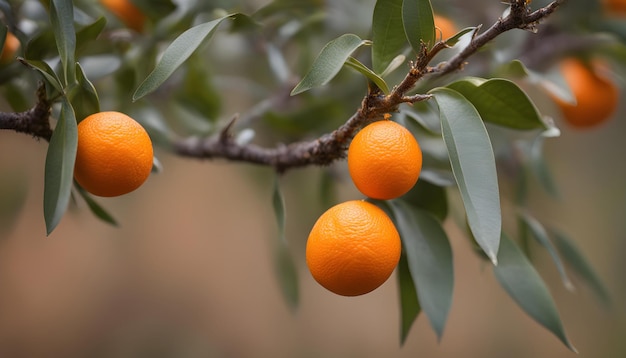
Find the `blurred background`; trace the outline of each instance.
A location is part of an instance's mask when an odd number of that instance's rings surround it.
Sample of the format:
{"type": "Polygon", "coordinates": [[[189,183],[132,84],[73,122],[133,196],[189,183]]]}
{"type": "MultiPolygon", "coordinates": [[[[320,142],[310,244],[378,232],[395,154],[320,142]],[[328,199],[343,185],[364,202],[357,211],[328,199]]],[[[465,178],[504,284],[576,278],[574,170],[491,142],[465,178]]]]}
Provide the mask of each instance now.
{"type": "MultiPolygon", "coordinates": [[[[590,130],[574,129],[562,122],[550,102],[538,94],[535,99],[543,112],[554,116],[563,135],[545,142],[545,156],[562,196],[555,200],[533,183],[529,206],[535,216],[567,233],[587,256],[611,294],[613,307],[603,307],[587,287],[575,280],[576,291],[566,291],[549,257],[539,252],[533,259],[556,301],[566,331],[580,354],[571,353],[550,333],[523,313],[498,285],[489,266],[474,253],[466,237],[451,220],[445,224],[454,251],[455,285],[452,307],[442,340],[438,341],[425,316],[420,315],[404,345],[400,345],[399,301],[395,275],[376,291],[360,297],[340,297],[324,289],[311,278],[304,261],[304,245],[311,226],[329,203],[321,193],[328,172],[336,174],[332,202],[361,197],[345,174],[345,161],[328,168],[295,169],[279,179],[287,210],[287,236],[300,278],[300,306],[293,312],[282,297],[272,262],[272,246],[278,232],[272,207],[273,173],[268,169],[245,164],[189,159],[175,156],[163,148],[155,148],[164,171],[154,175],[137,191],[122,197],[97,199],[120,223],[116,228],[95,218],[81,200],[72,204],[57,229],[47,238],[42,207],[46,143],[15,132],[0,131],[0,357],[190,357],[577,357],[626,357],[626,285],[624,280],[626,243],[626,165],[623,160],[626,106],[622,104],[611,120],[590,130]]],[[[326,4],[331,19],[347,19],[332,29],[366,34],[370,22],[357,20],[371,17],[373,1],[354,1],[360,10],[357,17],[347,4],[326,4]]],[[[468,2],[433,1],[433,7],[444,9],[464,27],[479,18],[495,20],[503,7],[496,1],[470,2],[491,10],[463,18],[468,2]]],[[[244,95],[251,90],[244,83],[229,81],[228,93],[241,93],[235,98],[223,94],[223,115],[247,110],[256,99],[244,95]]],[[[342,122],[358,106],[362,88],[355,89],[343,107],[329,109],[321,114],[338,116],[315,129],[322,132],[342,122]]],[[[249,65],[232,62],[231,56],[247,54],[249,50],[225,45],[229,35],[215,37],[215,44],[231,51],[215,57],[213,63],[231,72],[249,65]]],[[[265,133],[264,139],[271,144],[275,135],[289,138],[291,128],[283,126],[280,132],[265,133]]],[[[256,126],[276,125],[280,117],[267,117],[256,126]]],[[[105,81],[95,83],[102,94],[114,86],[105,81]]],[[[349,87],[341,81],[335,91],[349,87]]],[[[264,2],[250,2],[249,7],[261,6],[264,2]]],[[[8,104],[3,103],[0,110],[9,111],[8,104]]]]}

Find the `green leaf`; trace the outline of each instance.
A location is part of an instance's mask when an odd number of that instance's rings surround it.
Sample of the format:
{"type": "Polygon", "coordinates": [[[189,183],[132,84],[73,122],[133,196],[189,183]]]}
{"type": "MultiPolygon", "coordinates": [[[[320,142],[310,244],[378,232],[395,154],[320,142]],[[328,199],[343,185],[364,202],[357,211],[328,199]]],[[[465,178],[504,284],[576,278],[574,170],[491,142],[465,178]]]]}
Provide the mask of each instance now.
{"type": "Polygon", "coordinates": [[[454,276],[453,269],[452,251],[446,234],[439,221],[427,212],[396,200],[389,203],[397,227],[400,234],[408,262],[409,270],[414,282],[421,307],[428,317],[433,328],[440,339],[448,316],[452,300],[454,276]]]}
{"type": "Polygon", "coordinates": [[[346,62],[352,53],[358,48],[367,43],[356,35],[352,34],[345,34],[326,44],[314,61],[310,69],[304,77],[291,92],[292,96],[306,91],[313,88],[325,85],[336,75],[346,62]]]}
{"type": "Polygon", "coordinates": [[[76,62],[76,70],[78,85],[73,88],[71,99],[71,102],[75,112],[76,117],[79,121],[94,113],[100,112],[100,108],[99,99],[95,88],[86,76],[81,65],[76,62]]]}
{"type": "Polygon", "coordinates": [[[478,78],[467,78],[450,84],[446,86],[464,95],[475,107],[484,121],[515,129],[523,130],[538,129],[547,129],[547,126],[542,119],[537,109],[528,96],[513,82],[509,80],[497,78],[486,80],[478,78]]]}
{"type": "Polygon", "coordinates": [[[402,17],[405,34],[412,48],[415,53],[420,53],[423,42],[429,48],[434,45],[436,36],[435,31],[434,16],[430,0],[404,0],[402,3],[402,17]]]}
{"type": "Polygon", "coordinates": [[[551,173],[543,156],[543,145],[546,139],[544,135],[539,135],[532,143],[529,150],[530,151],[529,155],[530,167],[533,173],[543,188],[551,195],[556,198],[560,198],[560,193],[558,187],[555,183],[551,173]]]}
{"type": "Polygon", "coordinates": [[[498,256],[499,265],[494,268],[494,273],[499,283],[517,304],[531,317],[554,334],[571,350],[576,352],[576,350],[569,340],[566,335],[555,304],[547,287],[535,269],[514,242],[504,235],[502,235],[501,245],[498,256]]]}
{"type": "Polygon", "coordinates": [[[414,282],[409,269],[408,262],[405,254],[402,254],[397,269],[397,273],[400,301],[401,327],[401,345],[405,342],[411,327],[419,314],[421,309],[414,282]]]}
{"type": "Polygon", "coordinates": [[[285,217],[284,200],[281,193],[277,176],[275,181],[272,200],[274,212],[277,220],[279,235],[279,240],[276,241],[274,252],[274,261],[280,285],[283,295],[287,302],[290,308],[295,310],[298,306],[299,298],[298,280],[297,269],[288,248],[288,243],[285,236],[285,217]]]}
{"type": "Polygon", "coordinates": [[[192,27],[184,32],[169,45],[163,54],[161,59],[154,69],[140,85],[136,90],[132,98],[134,102],[157,89],[161,85],[183,64],[204,41],[211,38],[219,24],[224,20],[236,16],[236,14],[232,14],[192,27]]]}
{"type": "Polygon", "coordinates": [[[570,238],[562,232],[557,230],[551,230],[554,238],[555,244],[563,258],[572,269],[576,275],[586,282],[603,304],[607,305],[611,304],[610,296],[602,281],[593,268],[588,262],[580,250],[570,238]]]}
{"type": "Polygon", "coordinates": [[[389,88],[387,84],[383,78],[379,76],[366,66],[353,57],[349,57],[345,63],[347,66],[352,68],[364,75],[372,82],[381,90],[382,90],[384,94],[389,94],[389,88]]]}
{"type": "Polygon", "coordinates": [[[446,218],[448,214],[448,205],[446,191],[444,187],[436,185],[424,180],[419,180],[414,187],[400,199],[412,205],[425,210],[434,216],[440,221],[443,222],[446,218]]]}
{"type": "Polygon", "coordinates": [[[531,236],[547,250],[556,266],[565,287],[569,290],[574,290],[574,287],[568,276],[563,263],[555,246],[553,245],[548,233],[542,224],[528,213],[521,213],[520,215],[522,222],[529,230],[531,236]]]}
{"type": "Polygon", "coordinates": [[[75,82],[75,61],[76,33],[74,27],[74,13],[73,2],[70,0],[52,0],[50,4],[50,19],[52,24],[52,28],[64,71],[63,76],[65,86],[75,82]]]}
{"type": "Polygon", "coordinates": [[[84,199],[88,206],[90,210],[96,217],[105,222],[114,226],[118,226],[118,224],[111,214],[110,214],[101,206],[97,202],[84,188],[80,187],[80,185],[76,184],[76,188],[77,188],[80,195],[84,199]]]}
{"type": "Polygon", "coordinates": [[[61,112],[56,126],[51,138],[47,153],[45,165],[44,196],[44,216],[46,224],[47,234],[49,235],[59,223],[67,208],[69,202],[73,180],[74,165],[75,161],[77,144],[77,125],[73,109],[68,101],[65,98],[62,102],[61,112]]]}
{"type": "Polygon", "coordinates": [[[403,51],[406,45],[406,36],[404,29],[402,15],[402,8],[403,0],[377,0],[373,13],[372,28],[372,36],[373,40],[372,51],[372,61],[374,73],[382,74],[395,57],[403,51]]]}
{"type": "Polygon", "coordinates": [[[97,38],[105,27],[107,22],[105,17],[103,16],[92,23],[82,28],[76,32],[76,50],[79,50],[91,42],[97,39],[97,38]]]}
{"type": "Polygon", "coordinates": [[[447,46],[451,47],[457,44],[459,41],[461,37],[470,32],[477,32],[480,28],[480,26],[476,27],[468,27],[463,29],[449,39],[444,39],[447,46]]]}
{"type": "Polygon", "coordinates": [[[497,264],[497,255],[501,233],[502,224],[498,184],[494,154],[489,137],[479,114],[469,101],[459,93],[447,88],[438,88],[432,91],[439,106],[443,137],[446,145],[454,176],[460,191],[471,231],[477,242],[494,264],[497,264]]]}
{"type": "Polygon", "coordinates": [[[44,79],[46,83],[50,85],[45,87],[48,91],[49,98],[53,97],[50,92],[50,86],[58,93],[63,93],[63,87],[60,80],[52,68],[46,62],[42,61],[20,59],[20,61],[28,67],[40,73],[44,79]]]}

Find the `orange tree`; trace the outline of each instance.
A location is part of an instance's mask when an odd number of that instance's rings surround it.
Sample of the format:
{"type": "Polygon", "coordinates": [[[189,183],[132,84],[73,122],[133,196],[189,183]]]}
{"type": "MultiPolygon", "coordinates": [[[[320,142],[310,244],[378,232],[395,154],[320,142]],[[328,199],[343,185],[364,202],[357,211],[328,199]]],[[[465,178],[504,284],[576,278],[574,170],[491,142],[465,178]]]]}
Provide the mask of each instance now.
{"type": "MultiPolygon", "coordinates": [[[[356,16],[334,17],[322,1],[276,0],[262,7],[244,1],[225,9],[204,1],[141,0],[110,2],[55,0],[1,1],[0,46],[13,33],[21,42],[12,58],[0,65],[0,80],[7,110],[0,114],[0,129],[24,133],[49,142],[45,165],[44,218],[49,235],[55,228],[71,203],[82,198],[96,216],[114,225],[117,221],[74,178],[80,120],[104,110],[126,113],[145,126],[155,145],[183,157],[253,163],[271,168],[278,177],[304,166],[328,166],[345,158],[352,138],[368,123],[390,119],[407,128],[419,142],[421,171],[414,187],[402,197],[386,200],[367,199],[388,216],[400,235],[402,247],[397,268],[402,342],[422,311],[439,337],[443,334],[453,295],[452,251],[443,222],[452,222],[464,229],[477,254],[489,262],[498,282],[520,307],[573,351],[549,291],[527,255],[535,247],[547,251],[567,288],[572,286],[570,275],[580,276],[605,304],[609,300],[600,280],[568,236],[542,223],[527,207],[528,181],[534,176],[550,196],[559,195],[542,154],[543,141],[559,136],[560,118],[552,119],[527,94],[528,89],[575,105],[577,100],[554,65],[566,56],[578,57],[586,67],[600,57],[608,67],[617,66],[625,50],[620,41],[626,34],[619,15],[601,2],[531,1],[524,0],[473,2],[470,12],[466,1],[377,0],[368,9],[360,2],[339,2],[356,16]],[[435,25],[435,14],[455,19],[455,7],[465,6],[457,25],[459,32],[451,36],[435,25]],[[499,182],[515,183],[514,210],[503,210],[499,182]],[[225,113],[223,103],[230,98],[248,98],[259,102],[240,108],[239,113],[225,113]]],[[[287,305],[298,305],[298,277],[283,229],[286,211],[277,179],[273,199],[268,205],[275,211],[282,239],[276,241],[275,262],[287,305]]],[[[337,279],[349,287],[351,277],[337,279]]],[[[161,166],[155,157],[153,173],[161,166]]],[[[368,222],[366,217],[349,220],[368,222]]]]}

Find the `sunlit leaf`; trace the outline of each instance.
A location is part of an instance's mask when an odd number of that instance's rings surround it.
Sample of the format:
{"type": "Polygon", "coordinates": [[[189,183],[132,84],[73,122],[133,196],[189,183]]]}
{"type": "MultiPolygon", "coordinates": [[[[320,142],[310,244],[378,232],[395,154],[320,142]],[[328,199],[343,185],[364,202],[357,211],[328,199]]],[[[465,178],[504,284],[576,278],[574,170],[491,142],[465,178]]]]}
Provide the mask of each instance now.
{"type": "Polygon", "coordinates": [[[51,0],[50,5],[50,18],[57,47],[61,60],[64,69],[63,74],[64,84],[69,85],[73,83],[75,79],[75,59],[76,37],[74,26],[74,13],[73,2],[70,0],[51,0]]]}
{"type": "Polygon", "coordinates": [[[447,86],[460,93],[470,101],[479,113],[483,120],[489,122],[511,128],[523,130],[536,129],[546,129],[547,127],[537,109],[525,92],[521,89],[513,82],[509,80],[497,78],[488,80],[476,78],[467,78],[450,84],[447,86]]]}
{"type": "Polygon", "coordinates": [[[440,339],[442,335],[452,301],[453,285],[454,279],[452,253],[448,238],[439,221],[427,212],[396,200],[389,203],[399,232],[401,237],[410,272],[417,290],[417,294],[422,309],[428,317],[432,326],[440,339]]]}
{"type": "Polygon", "coordinates": [[[565,287],[570,290],[574,290],[574,287],[568,276],[563,263],[555,246],[553,245],[548,233],[542,224],[538,220],[527,213],[521,213],[520,215],[523,223],[529,230],[530,235],[547,250],[556,266],[565,287]]]}
{"type": "Polygon", "coordinates": [[[133,95],[133,102],[154,91],[168,79],[193,53],[204,41],[211,38],[219,24],[226,19],[236,16],[236,14],[231,14],[193,27],[184,32],[171,43],[167,48],[155,68],[139,86],[133,95]]]}
{"type": "Polygon", "coordinates": [[[414,52],[418,54],[421,50],[422,43],[431,48],[435,42],[435,28],[433,12],[430,0],[404,0],[402,3],[402,17],[405,34],[414,52]]]}
{"type": "Polygon", "coordinates": [[[297,269],[293,259],[289,251],[284,229],[285,225],[285,213],[284,202],[277,178],[274,185],[273,195],[272,199],[274,212],[276,217],[279,233],[279,240],[276,240],[274,252],[274,261],[282,293],[291,309],[297,309],[299,298],[298,280],[297,269]]]}
{"type": "Polygon", "coordinates": [[[531,317],[554,334],[571,350],[575,352],[576,350],[569,340],[566,335],[555,304],[551,295],[545,284],[535,269],[514,242],[504,235],[502,235],[501,246],[498,255],[499,264],[494,269],[494,273],[499,283],[517,304],[531,317]]]}
{"type": "Polygon", "coordinates": [[[479,114],[469,101],[459,93],[447,88],[439,88],[432,91],[439,106],[443,137],[447,148],[453,173],[460,191],[471,232],[480,246],[490,258],[497,265],[497,256],[502,224],[498,182],[494,155],[489,136],[479,114]]]}
{"type": "Polygon", "coordinates": [[[367,43],[356,35],[352,34],[345,34],[326,44],[314,61],[311,67],[307,73],[291,92],[292,96],[316,87],[322,86],[329,82],[340,70],[353,52],[361,46],[367,43]]]}
{"type": "Polygon", "coordinates": [[[409,269],[408,262],[405,254],[402,254],[397,269],[397,273],[400,303],[401,329],[401,345],[405,342],[411,327],[419,314],[421,309],[414,282],[409,269]]]}
{"type": "Polygon", "coordinates": [[[604,305],[610,305],[611,301],[610,296],[605,286],[600,278],[593,268],[589,263],[580,250],[570,238],[562,232],[557,230],[551,230],[554,238],[555,244],[564,259],[577,276],[581,278],[592,290],[604,305]]]}
{"type": "Polygon", "coordinates": [[[381,90],[386,94],[390,92],[387,84],[382,77],[379,76],[366,66],[353,57],[349,57],[346,62],[346,65],[356,70],[367,77],[371,81],[381,90]]]}
{"type": "Polygon", "coordinates": [[[402,15],[402,8],[403,0],[377,0],[373,13],[372,26],[372,38],[373,42],[372,49],[372,62],[374,73],[381,74],[386,69],[393,59],[403,51],[407,44],[406,36],[404,29],[402,15]]]}
{"type": "Polygon", "coordinates": [[[61,112],[56,126],[51,138],[47,153],[45,165],[44,196],[44,216],[46,224],[47,234],[49,235],[59,223],[67,208],[69,202],[73,180],[74,165],[75,161],[77,144],[77,125],[73,109],[68,101],[64,99],[62,102],[61,112]]]}
{"type": "Polygon", "coordinates": [[[470,32],[476,32],[481,27],[468,27],[463,29],[450,38],[449,39],[445,39],[445,43],[446,45],[451,47],[457,44],[459,41],[461,37],[470,32]]]}

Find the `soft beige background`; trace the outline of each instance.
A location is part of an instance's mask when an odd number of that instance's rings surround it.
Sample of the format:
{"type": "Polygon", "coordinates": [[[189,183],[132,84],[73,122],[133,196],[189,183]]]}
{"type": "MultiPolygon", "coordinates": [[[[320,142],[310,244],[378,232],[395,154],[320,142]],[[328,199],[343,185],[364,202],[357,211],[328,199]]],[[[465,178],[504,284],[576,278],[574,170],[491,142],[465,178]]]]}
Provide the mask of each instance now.
{"type": "MultiPolygon", "coordinates": [[[[46,237],[42,211],[43,167],[47,145],[24,135],[4,131],[0,133],[0,202],[3,208],[0,247],[0,357],[460,357],[575,357],[558,340],[519,310],[497,284],[489,268],[478,259],[453,225],[448,225],[454,251],[456,280],[453,304],[443,339],[439,344],[424,315],[420,315],[404,347],[399,346],[399,323],[395,276],[379,289],[363,297],[345,298],[327,292],[312,280],[304,264],[304,243],[308,230],[323,208],[317,194],[321,169],[291,171],[280,181],[285,193],[288,219],[287,232],[298,265],[301,282],[301,303],[297,312],[291,314],[280,295],[271,264],[271,245],[277,232],[271,206],[271,172],[248,165],[183,159],[157,151],[166,170],[152,177],[141,189],[125,197],[99,200],[120,221],[120,228],[109,227],[93,217],[82,202],[73,206],[50,237],[46,237]],[[23,190],[23,206],[17,204],[23,190]]],[[[541,270],[555,297],[567,331],[583,357],[621,357],[625,355],[624,270],[626,196],[623,137],[625,126],[621,117],[602,127],[584,133],[563,127],[563,137],[550,141],[546,149],[564,198],[560,202],[537,194],[532,201],[544,221],[556,224],[573,236],[607,283],[616,304],[611,311],[603,309],[584,286],[573,294],[564,289],[546,255],[538,255],[541,270]]],[[[338,200],[359,197],[349,183],[340,184],[338,200]]]]}

